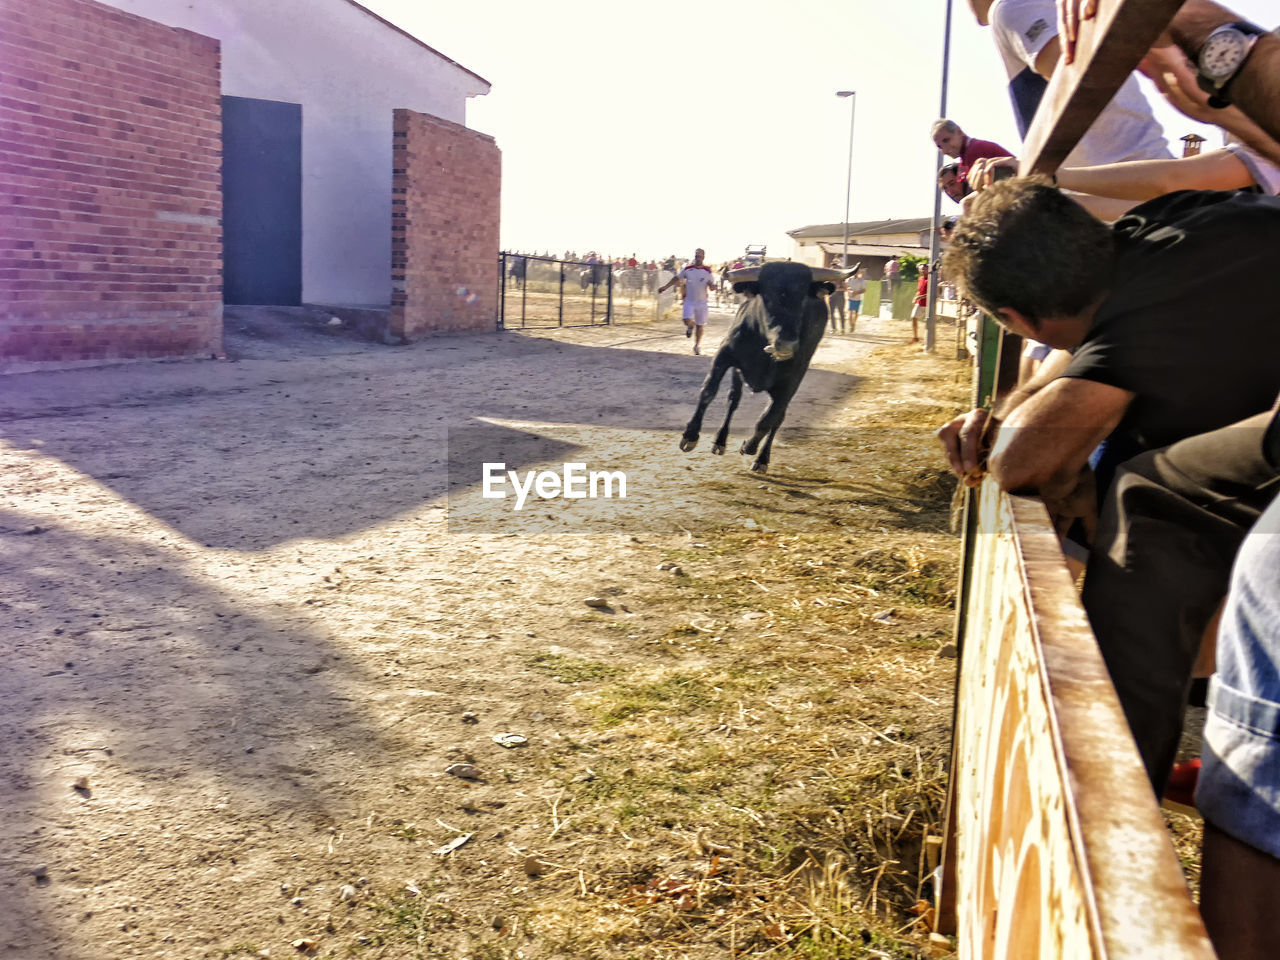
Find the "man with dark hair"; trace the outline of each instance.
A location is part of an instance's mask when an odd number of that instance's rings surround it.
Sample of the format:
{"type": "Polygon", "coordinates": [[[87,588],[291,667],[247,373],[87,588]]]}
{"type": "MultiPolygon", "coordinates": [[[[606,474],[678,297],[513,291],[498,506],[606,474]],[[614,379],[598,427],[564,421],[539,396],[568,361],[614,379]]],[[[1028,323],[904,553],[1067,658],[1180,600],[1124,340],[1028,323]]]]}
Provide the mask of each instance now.
{"type": "Polygon", "coordinates": [[[1023,178],[997,183],[980,194],[955,229],[943,266],[966,295],[1012,331],[1060,349],[1029,384],[1019,388],[992,417],[977,409],[944,426],[939,434],[955,472],[977,481],[984,436],[998,425],[988,471],[1009,492],[1038,494],[1064,516],[1082,515],[1089,502],[1086,462],[1105,439],[1108,459],[1121,465],[1102,502],[1101,526],[1091,551],[1083,600],[1154,788],[1162,794],[1177,743],[1185,694],[1202,634],[1225,587],[1225,571],[1242,535],[1268,501],[1255,424],[1223,430],[1266,412],[1280,390],[1280,326],[1273,313],[1280,294],[1280,272],[1269,268],[1271,239],[1280,229],[1280,199],[1253,194],[1184,191],[1150,201],[1108,228],[1041,179],[1023,178]],[[1162,493],[1149,480],[1160,476],[1162,493]]]}
{"type": "Polygon", "coordinates": [[[972,192],[968,180],[960,175],[958,163],[948,163],[939,169],[937,180],[939,188],[948,198],[958,203],[972,192]]]}

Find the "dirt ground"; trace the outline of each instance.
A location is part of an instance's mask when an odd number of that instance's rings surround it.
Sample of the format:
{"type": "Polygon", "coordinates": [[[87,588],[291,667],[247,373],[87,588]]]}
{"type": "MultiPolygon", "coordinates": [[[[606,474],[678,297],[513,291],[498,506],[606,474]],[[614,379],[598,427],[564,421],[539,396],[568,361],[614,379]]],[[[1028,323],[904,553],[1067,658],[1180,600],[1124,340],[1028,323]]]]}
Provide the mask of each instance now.
{"type": "MultiPolygon", "coordinates": [[[[0,885],[0,956],[38,960],[232,956],[535,957],[909,956],[919,941],[902,911],[920,891],[922,829],[937,821],[954,661],[947,658],[956,544],[946,527],[950,488],[927,431],[964,401],[966,374],[945,328],[937,357],[906,346],[904,323],[863,320],[856,335],[827,338],[782,430],[767,478],[708,450],[723,407],[713,406],[698,450],[681,455],[676,443],[708,364],[671,323],[457,337],[387,348],[262,310],[228,316],[228,361],[145,364],[0,377],[0,607],[6,668],[0,676],[0,885]],[[523,470],[570,461],[628,473],[628,499],[541,502],[483,499],[479,463],[494,459],[523,470]],[[528,739],[511,748],[493,740],[504,732],[528,739]]],[[[748,395],[733,430],[738,439],[763,408],[748,395]]],[[[708,346],[728,321],[715,315],[708,346]]]]}

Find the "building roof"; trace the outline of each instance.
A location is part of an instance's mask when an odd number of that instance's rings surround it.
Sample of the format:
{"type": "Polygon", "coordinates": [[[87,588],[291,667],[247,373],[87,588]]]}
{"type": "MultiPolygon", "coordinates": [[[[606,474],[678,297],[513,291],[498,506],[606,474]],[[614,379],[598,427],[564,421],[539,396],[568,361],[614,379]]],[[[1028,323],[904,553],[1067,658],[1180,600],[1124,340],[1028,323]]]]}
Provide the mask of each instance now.
{"type": "Polygon", "coordinates": [[[492,87],[492,83],[424,42],[409,32],[382,17],[355,0],[346,0],[346,2],[395,31],[406,37],[436,56],[457,67],[483,83],[488,87],[492,87]]]}
{"type": "MultiPolygon", "coordinates": [[[[931,229],[933,221],[931,217],[924,218],[898,219],[852,223],[848,225],[850,236],[869,236],[889,234],[916,233],[931,229]]],[[[844,235],[845,223],[836,223],[823,225],[812,225],[787,231],[788,235],[797,240],[804,239],[827,238],[844,235]]]]}
{"type": "MultiPolygon", "coordinates": [[[[929,247],[881,244],[865,244],[849,242],[848,253],[850,257],[874,257],[895,258],[903,256],[918,256],[923,251],[928,253],[929,247]]],[[[841,241],[825,241],[818,243],[819,248],[826,254],[837,256],[842,256],[845,247],[841,241]]]]}

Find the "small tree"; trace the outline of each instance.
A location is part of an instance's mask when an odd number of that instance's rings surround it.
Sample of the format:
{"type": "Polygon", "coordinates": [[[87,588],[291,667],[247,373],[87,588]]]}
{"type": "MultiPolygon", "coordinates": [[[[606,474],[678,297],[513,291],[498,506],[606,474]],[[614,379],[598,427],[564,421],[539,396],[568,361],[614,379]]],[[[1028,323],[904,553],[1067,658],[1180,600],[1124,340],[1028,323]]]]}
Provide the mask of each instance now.
{"type": "Polygon", "coordinates": [[[921,265],[928,262],[928,255],[904,255],[898,258],[900,269],[898,280],[905,282],[915,282],[919,278],[921,265]]]}

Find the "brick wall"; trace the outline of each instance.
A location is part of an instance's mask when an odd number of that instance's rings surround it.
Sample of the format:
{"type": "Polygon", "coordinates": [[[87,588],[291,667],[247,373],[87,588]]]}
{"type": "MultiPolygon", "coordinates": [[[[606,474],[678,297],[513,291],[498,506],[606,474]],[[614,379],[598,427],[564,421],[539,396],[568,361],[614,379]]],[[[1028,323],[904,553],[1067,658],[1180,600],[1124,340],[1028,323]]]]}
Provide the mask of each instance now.
{"type": "Polygon", "coordinates": [[[438,118],[399,108],[394,115],[392,265],[392,304],[390,326],[392,335],[411,340],[439,332],[494,330],[496,316],[499,242],[500,152],[492,138],[438,118]]]}
{"type": "Polygon", "coordinates": [[[178,30],[87,0],[0,0],[0,293],[0,371],[53,362],[59,364],[153,357],[207,356],[221,352],[220,52],[217,40],[178,30]]]}

